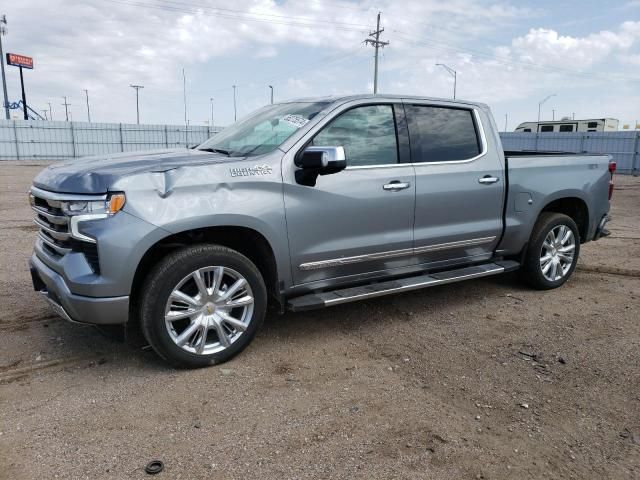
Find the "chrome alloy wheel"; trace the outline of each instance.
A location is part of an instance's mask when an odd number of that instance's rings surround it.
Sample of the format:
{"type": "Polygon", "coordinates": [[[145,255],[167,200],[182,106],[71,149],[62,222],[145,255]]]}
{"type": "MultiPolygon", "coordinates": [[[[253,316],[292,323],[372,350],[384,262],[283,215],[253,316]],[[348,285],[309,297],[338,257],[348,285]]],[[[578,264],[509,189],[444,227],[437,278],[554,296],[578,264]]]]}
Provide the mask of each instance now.
{"type": "Polygon", "coordinates": [[[550,230],[546,237],[541,249],[540,258],[540,266],[543,276],[548,280],[553,282],[562,279],[569,271],[574,261],[576,240],[572,230],[565,225],[558,225],[550,230]]]}
{"type": "Polygon", "coordinates": [[[174,343],[187,352],[200,355],[207,355],[219,352],[227,348],[238,339],[248,327],[253,314],[254,298],[250,285],[241,274],[230,268],[219,266],[209,266],[197,270],[183,278],[171,292],[165,308],[165,326],[174,343]]]}

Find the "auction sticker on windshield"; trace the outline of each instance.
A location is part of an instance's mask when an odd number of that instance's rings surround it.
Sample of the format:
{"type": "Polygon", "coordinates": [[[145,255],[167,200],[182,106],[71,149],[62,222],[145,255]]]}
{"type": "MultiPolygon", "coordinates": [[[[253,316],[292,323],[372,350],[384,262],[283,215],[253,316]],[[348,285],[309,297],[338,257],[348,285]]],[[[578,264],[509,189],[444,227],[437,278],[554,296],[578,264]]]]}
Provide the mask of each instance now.
{"type": "Polygon", "coordinates": [[[310,121],[309,120],[300,115],[294,114],[288,114],[282,118],[282,120],[296,127],[296,128],[300,128],[310,121]]]}

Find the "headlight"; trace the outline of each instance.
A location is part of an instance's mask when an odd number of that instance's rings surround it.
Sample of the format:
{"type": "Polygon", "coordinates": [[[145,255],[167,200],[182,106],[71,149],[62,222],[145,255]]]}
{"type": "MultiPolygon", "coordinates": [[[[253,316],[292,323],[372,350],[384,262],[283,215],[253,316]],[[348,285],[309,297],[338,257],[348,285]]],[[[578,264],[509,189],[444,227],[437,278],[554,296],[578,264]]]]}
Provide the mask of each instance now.
{"type": "Polygon", "coordinates": [[[105,200],[81,201],[82,200],[65,201],[61,202],[61,209],[66,215],[71,217],[69,222],[71,234],[73,238],[92,243],[96,243],[95,239],[84,234],[79,229],[79,223],[85,221],[103,219],[107,218],[115,214],[124,207],[126,199],[124,193],[112,193],[105,200]]]}
{"type": "Polygon", "coordinates": [[[109,195],[105,200],[91,201],[80,201],[78,200],[61,202],[61,210],[68,216],[90,216],[94,218],[104,218],[113,215],[119,211],[124,207],[126,199],[124,193],[115,193],[109,195]],[[98,217],[98,215],[104,215],[104,217],[98,217]]]}

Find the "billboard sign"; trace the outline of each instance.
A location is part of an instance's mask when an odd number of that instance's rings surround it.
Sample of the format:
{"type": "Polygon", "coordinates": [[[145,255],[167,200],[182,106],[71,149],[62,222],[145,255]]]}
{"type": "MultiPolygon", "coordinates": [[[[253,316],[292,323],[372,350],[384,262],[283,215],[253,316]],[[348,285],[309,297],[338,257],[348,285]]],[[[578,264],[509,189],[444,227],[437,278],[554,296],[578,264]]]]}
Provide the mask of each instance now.
{"type": "Polygon", "coordinates": [[[10,65],[24,68],[33,69],[33,58],[27,56],[16,54],[11,53],[7,53],[6,56],[7,64],[10,65]]]}

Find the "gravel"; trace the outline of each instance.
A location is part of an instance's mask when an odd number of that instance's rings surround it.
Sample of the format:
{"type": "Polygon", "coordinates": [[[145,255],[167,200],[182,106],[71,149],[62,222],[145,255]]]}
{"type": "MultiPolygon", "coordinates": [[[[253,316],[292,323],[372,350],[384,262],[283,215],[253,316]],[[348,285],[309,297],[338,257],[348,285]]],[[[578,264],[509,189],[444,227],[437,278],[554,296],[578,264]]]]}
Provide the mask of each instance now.
{"type": "Polygon", "coordinates": [[[640,179],[618,176],[613,208],[612,237],[585,246],[577,272],[563,288],[546,292],[533,291],[520,284],[513,274],[461,283],[305,313],[269,316],[256,340],[243,354],[222,366],[190,371],[170,369],[136,341],[118,342],[91,328],[70,324],[54,317],[32,288],[26,263],[36,234],[25,194],[31,179],[42,166],[3,162],[0,166],[0,333],[0,478],[133,478],[149,478],[143,469],[151,460],[162,460],[165,470],[154,478],[271,479],[296,478],[534,479],[545,478],[640,478],[640,314],[640,179]]]}

